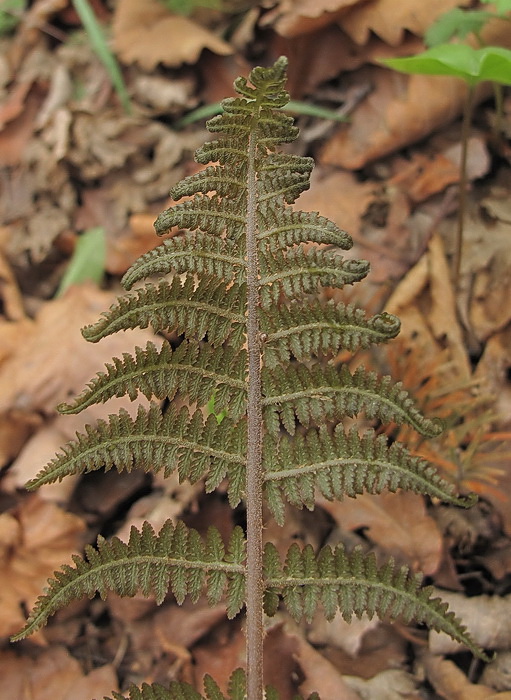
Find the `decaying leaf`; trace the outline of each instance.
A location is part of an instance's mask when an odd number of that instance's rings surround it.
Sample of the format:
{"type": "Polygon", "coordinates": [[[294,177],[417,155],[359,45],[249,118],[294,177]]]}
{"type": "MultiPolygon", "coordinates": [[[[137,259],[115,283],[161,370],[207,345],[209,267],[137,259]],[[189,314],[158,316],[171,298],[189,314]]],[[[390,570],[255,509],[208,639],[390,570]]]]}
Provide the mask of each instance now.
{"type": "Polygon", "coordinates": [[[143,68],[149,71],[154,69],[158,63],[173,67],[188,63],[195,63],[203,49],[207,48],[221,55],[232,54],[232,48],[214,33],[183,16],[170,14],[163,4],[154,0],[146,0],[142,3],[138,0],[118,0],[113,22],[113,44],[121,60],[126,63],[136,62],[143,68]]]}
{"type": "Polygon", "coordinates": [[[421,0],[408,0],[404,2],[400,0],[373,0],[372,2],[362,3],[353,8],[351,12],[341,19],[341,26],[358,44],[367,43],[371,30],[389,44],[394,46],[400,43],[406,30],[422,36],[427,28],[434,22],[436,18],[448,10],[458,6],[469,5],[469,0],[430,0],[426,3],[421,0]]]}
{"type": "Polygon", "coordinates": [[[338,502],[320,501],[321,505],[339,524],[345,530],[365,529],[368,538],[394,557],[398,562],[405,563],[428,574],[434,573],[438,567],[441,558],[442,540],[435,522],[426,512],[423,498],[410,492],[384,493],[380,495],[364,494],[356,498],[338,502]]]}
{"type": "Polygon", "coordinates": [[[26,698],[32,700],[88,700],[92,697],[103,697],[118,688],[115,670],[110,664],[99,667],[85,674],[77,661],[63,647],[54,646],[41,652],[34,657],[18,655],[12,651],[3,651],[0,655],[0,666],[2,670],[2,682],[0,686],[0,700],[20,700],[26,698]]]}
{"type": "MultiPolygon", "coordinates": [[[[511,613],[511,594],[503,597],[483,595],[468,598],[461,594],[442,590],[441,595],[443,600],[448,603],[449,607],[463,622],[472,638],[481,647],[490,650],[511,648],[511,629],[509,625],[509,620],[511,613]]],[[[449,654],[458,652],[462,647],[445,634],[432,631],[429,635],[429,648],[433,654],[449,654]]]]}
{"type": "MultiPolygon", "coordinates": [[[[25,620],[21,604],[28,608],[32,607],[49,577],[65,562],[70,562],[71,554],[77,551],[81,543],[81,535],[84,529],[84,522],[76,516],[65,512],[55,505],[42,501],[38,496],[34,495],[20,505],[15,511],[0,513],[0,577],[2,584],[0,591],[0,636],[5,637],[20,629],[25,620]]],[[[23,697],[23,695],[13,695],[9,698],[23,697]]]]}

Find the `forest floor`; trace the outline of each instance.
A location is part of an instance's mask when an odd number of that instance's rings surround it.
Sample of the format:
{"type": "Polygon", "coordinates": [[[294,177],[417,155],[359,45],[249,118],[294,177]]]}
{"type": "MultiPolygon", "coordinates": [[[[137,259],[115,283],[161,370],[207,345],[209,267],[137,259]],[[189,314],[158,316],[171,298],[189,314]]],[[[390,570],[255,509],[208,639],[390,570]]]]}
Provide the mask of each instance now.
{"type": "MultiPolygon", "coordinates": [[[[468,197],[460,279],[455,286],[451,273],[458,204],[461,116],[466,89],[458,79],[403,75],[380,65],[378,59],[421,52],[423,33],[441,12],[468,2],[410,0],[284,0],[224,3],[225,12],[202,8],[187,16],[172,14],[159,0],[90,0],[97,18],[107,29],[128,90],[132,113],[127,113],[72,4],[66,0],[34,0],[0,39],[0,632],[0,700],[90,700],[125,689],[130,682],[184,680],[200,688],[200,679],[209,671],[222,685],[244,658],[243,620],[226,621],[224,606],[176,605],[170,597],[160,608],[144,598],[78,601],[54,616],[47,628],[17,646],[9,644],[52,572],[100,535],[126,537],[131,526],[148,519],[156,529],[168,518],[180,518],[203,533],[211,523],[227,534],[235,517],[223,493],[203,495],[203,486],[132,473],[97,472],[28,493],[22,488],[78,430],[122,407],[133,410],[127,398],[90,408],[77,416],[58,416],[54,406],[77,393],[109,360],[152,338],[151,330],[137,330],[88,345],[79,330],[97,319],[121,291],[120,278],[138,256],[159,243],[151,223],[170,204],[169,188],[196,168],[192,152],[208,138],[202,118],[178,130],[177,121],[199,105],[211,105],[232,94],[233,78],[287,54],[291,99],[338,110],[348,123],[299,115],[300,137],[292,149],[317,160],[310,187],[298,200],[299,209],[319,211],[354,237],[353,255],[371,261],[368,280],[337,296],[376,312],[386,309],[402,318],[401,336],[384,348],[339,360],[390,372],[415,394],[425,413],[446,418],[447,430],[437,439],[423,444],[411,433],[400,434],[462,492],[475,491],[481,498],[471,511],[443,505],[406,493],[365,496],[339,503],[321,502],[314,513],[288,510],[284,529],[268,522],[266,534],[284,551],[290,542],[358,544],[424,573],[461,617],[477,643],[499,655],[487,666],[443,637],[415,627],[363,619],[349,625],[340,618],[295,626],[282,613],[270,625],[266,642],[267,680],[279,689],[282,700],[317,690],[324,700],[473,700],[511,697],[511,615],[511,96],[504,96],[502,131],[495,136],[495,109],[490,90],[480,90],[468,150],[468,197]],[[79,268],[63,283],[72,259],[79,268]]],[[[489,24],[486,42],[511,48],[508,22],[489,24]]]]}

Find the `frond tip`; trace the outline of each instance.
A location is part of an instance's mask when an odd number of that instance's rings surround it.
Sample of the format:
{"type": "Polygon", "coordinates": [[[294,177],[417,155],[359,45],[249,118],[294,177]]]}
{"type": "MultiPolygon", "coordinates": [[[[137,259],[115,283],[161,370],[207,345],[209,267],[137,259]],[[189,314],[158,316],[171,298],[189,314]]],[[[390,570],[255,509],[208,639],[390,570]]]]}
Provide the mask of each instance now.
{"type": "Polygon", "coordinates": [[[105,599],[109,591],[125,597],[132,597],[139,591],[145,596],[154,596],[157,604],[161,604],[170,588],[179,604],[188,595],[196,602],[206,586],[209,605],[218,604],[226,588],[228,617],[233,618],[244,604],[245,546],[243,531],[239,527],[234,529],[227,551],[217,530],[211,527],[204,541],[196,531],[179,522],[174,526],[171,521],[166,521],[159,533],[155,533],[149,523],[144,523],[141,532],[132,526],[128,544],[115,537],[109,542],[99,535],[96,549],[88,545],[85,549],[85,559],[73,556],[74,566],[65,565],[50,579],[45,593],[40,596],[23,630],[13,636],[12,641],[20,640],[42,627],[50,616],[73,600],[98,593],[105,599]]]}
{"type": "Polygon", "coordinates": [[[358,548],[348,555],[342,545],[332,549],[326,545],[316,556],[310,544],[302,550],[296,543],[290,546],[283,567],[279,555],[274,545],[267,543],[265,550],[266,585],[267,589],[265,605],[267,614],[274,615],[281,594],[289,612],[298,621],[303,617],[310,622],[316,609],[321,601],[327,619],[331,620],[338,609],[346,621],[350,622],[353,615],[360,618],[364,612],[371,618],[375,615],[383,619],[399,619],[407,623],[412,620],[426,624],[429,628],[443,632],[470,649],[474,655],[488,662],[488,657],[471,638],[462,624],[440,599],[431,597],[435,590],[430,586],[421,589],[422,575],[413,575],[406,566],[397,568],[392,559],[378,569],[374,553],[365,554],[358,548]]]}

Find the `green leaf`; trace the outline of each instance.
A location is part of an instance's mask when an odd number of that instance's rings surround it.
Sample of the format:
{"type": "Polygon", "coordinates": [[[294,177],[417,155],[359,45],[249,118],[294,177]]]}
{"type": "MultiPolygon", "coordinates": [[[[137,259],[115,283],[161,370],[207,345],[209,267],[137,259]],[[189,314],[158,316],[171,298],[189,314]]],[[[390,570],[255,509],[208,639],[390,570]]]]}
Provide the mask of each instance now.
{"type": "Polygon", "coordinates": [[[56,294],[57,297],[61,296],[71,285],[78,284],[87,280],[92,280],[98,284],[102,281],[105,270],[106,247],[105,233],[103,227],[96,227],[87,230],[79,237],[74,251],[65,273],[62,278],[56,294]]]}
{"type": "Polygon", "coordinates": [[[495,6],[499,15],[505,14],[507,12],[511,12],[511,0],[480,0],[485,4],[491,4],[495,6]]]}
{"type": "Polygon", "coordinates": [[[22,14],[25,10],[27,5],[26,0],[3,0],[0,3],[0,36],[8,33],[14,29],[18,24],[21,18],[22,14]]]}
{"type": "Polygon", "coordinates": [[[458,8],[453,9],[441,15],[426,32],[424,38],[427,46],[432,47],[447,42],[453,38],[464,39],[468,34],[473,33],[478,35],[485,24],[493,15],[492,13],[478,10],[469,11],[458,8]]]}
{"type": "Polygon", "coordinates": [[[430,49],[419,55],[405,58],[385,59],[381,61],[384,65],[401,72],[413,74],[424,74],[457,77],[463,80],[472,87],[483,81],[487,80],[506,85],[511,85],[511,51],[500,47],[487,47],[476,49],[464,44],[442,44],[430,49]]]}
{"type": "Polygon", "coordinates": [[[92,46],[98,57],[105,67],[109,76],[111,82],[119,98],[124,110],[127,114],[131,114],[131,104],[119,65],[115,57],[108,47],[104,32],[97,19],[95,14],[87,0],[72,0],[75,9],[86,31],[92,46]]]}
{"type": "Polygon", "coordinates": [[[186,16],[191,14],[196,8],[206,8],[218,10],[222,10],[222,0],[159,0],[163,5],[172,12],[178,14],[186,16]]]}
{"type": "Polygon", "coordinates": [[[211,527],[205,540],[194,530],[179,522],[175,525],[168,519],[157,535],[149,523],[144,523],[142,529],[131,528],[129,542],[125,543],[115,537],[108,541],[99,535],[96,549],[89,545],[85,546],[85,558],[73,556],[74,566],[65,565],[49,580],[46,590],[38,599],[30,617],[22,631],[14,636],[12,640],[20,640],[43,626],[51,615],[74,600],[87,596],[91,598],[98,592],[104,600],[110,591],[122,596],[133,597],[140,591],[145,597],[154,596],[158,605],[162,603],[168,591],[172,590],[180,605],[187,594],[196,602],[203,585],[207,587],[209,604],[217,605],[224,591],[225,584],[235,579],[240,579],[235,589],[238,596],[235,605],[229,605],[233,616],[238,613],[244,600],[244,588],[245,566],[233,560],[242,558],[238,556],[243,535],[238,527],[233,531],[229,548],[231,562],[226,559],[223,547],[216,546],[217,539],[221,541],[221,535],[211,527]]]}

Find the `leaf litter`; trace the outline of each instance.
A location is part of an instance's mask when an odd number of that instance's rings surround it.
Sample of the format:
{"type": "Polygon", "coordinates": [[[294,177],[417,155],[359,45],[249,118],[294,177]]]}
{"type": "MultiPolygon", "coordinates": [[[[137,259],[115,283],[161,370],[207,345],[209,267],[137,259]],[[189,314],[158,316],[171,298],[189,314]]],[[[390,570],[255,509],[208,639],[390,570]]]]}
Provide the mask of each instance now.
{"type": "MultiPolygon", "coordinates": [[[[113,338],[91,348],[80,339],[79,328],[95,318],[113,300],[118,279],[138,255],[158,243],[150,230],[155,214],[167,206],[168,189],[193,167],[189,157],[205,137],[202,123],[177,133],[172,122],[198,105],[229,94],[232,79],[255,63],[268,63],[281,52],[289,54],[291,97],[341,110],[358,90],[348,125],[320,124],[309,117],[298,118],[305,140],[296,146],[319,162],[310,189],[300,200],[301,208],[321,211],[355,236],[353,255],[369,258],[373,269],[363,298],[349,292],[342,297],[376,311],[386,308],[402,317],[403,332],[382,358],[366,353],[355,361],[398,370],[426,410],[453,420],[428,453],[419,440],[413,448],[434,462],[459,489],[476,489],[483,505],[471,520],[454,509],[401,494],[362,498],[340,504],[323,504],[312,517],[289,517],[283,531],[268,523],[283,549],[290,541],[346,543],[392,554],[401,563],[426,570],[433,583],[457,590],[453,605],[466,604],[466,623],[482,643],[507,653],[511,643],[497,623],[506,618],[511,568],[510,390],[509,241],[509,131],[497,142],[491,132],[495,112],[487,101],[477,109],[478,129],[472,135],[469,172],[471,203],[460,290],[455,296],[448,275],[458,179],[459,121],[465,87],[447,79],[399,75],[379,66],[378,59],[420,52],[424,30],[446,9],[468,5],[464,2],[311,0],[225,4],[226,12],[198,10],[186,17],[172,15],[158,0],[91,3],[99,19],[112,28],[112,45],[122,69],[135,111],[126,117],[104,69],[67,1],[37,0],[24,14],[15,32],[0,39],[0,457],[3,470],[0,485],[0,544],[3,587],[0,599],[2,635],[12,632],[54,568],[101,532],[126,538],[130,526],[148,518],[158,529],[167,517],[182,516],[202,530],[213,521],[221,530],[229,528],[232,515],[219,494],[203,499],[200,488],[169,479],[94,474],[87,480],[57,484],[27,498],[21,488],[75,431],[116,409],[114,405],[95,407],[85,416],[60,418],[53,407],[79,390],[107,360],[152,337],[149,330],[113,338]],[[96,226],[106,231],[107,292],[88,284],[71,287],[59,300],[53,298],[81,233],[96,226]]],[[[157,612],[150,601],[112,599],[80,603],[23,646],[1,652],[2,686],[0,697],[68,700],[103,696],[131,681],[181,679],[196,684],[203,669],[215,668],[225,681],[243,653],[243,636],[239,621],[224,623],[222,609],[176,607],[170,598],[157,612]]],[[[426,651],[423,632],[367,620],[346,628],[344,621],[318,619],[300,629],[283,616],[268,632],[269,656],[280,661],[266,670],[286,700],[295,692],[319,690],[322,698],[385,700],[425,697],[425,681],[447,700],[509,697],[511,682],[504,672],[469,675],[452,647],[426,651]]],[[[508,24],[489,23],[484,41],[509,47],[508,24]]]]}

